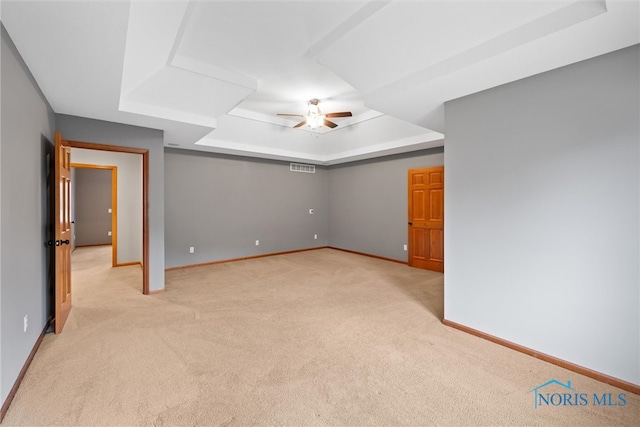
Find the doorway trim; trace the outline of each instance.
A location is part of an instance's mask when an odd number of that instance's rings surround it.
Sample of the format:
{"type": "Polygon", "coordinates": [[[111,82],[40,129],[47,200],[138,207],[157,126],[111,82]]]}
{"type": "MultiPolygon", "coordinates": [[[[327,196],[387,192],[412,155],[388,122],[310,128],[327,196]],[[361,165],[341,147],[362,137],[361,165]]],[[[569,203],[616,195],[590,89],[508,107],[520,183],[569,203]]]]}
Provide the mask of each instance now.
{"type": "Polygon", "coordinates": [[[150,247],[149,238],[149,210],[148,195],[149,173],[149,150],[93,143],[78,141],[67,141],[72,148],[79,148],[106,151],[136,154],[142,155],[142,178],[143,232],[143,258],[142,262],[143,276],[143,282],[142,293],[149,296],[149,251],[150,247]]]}
{"type": "Polygon", "coordinates": [[[117,259],[117,223],[118,225],[117,216],[117,166],[75,163],[71,163],[71,168],[106,170],[111,170],[111,206],[112,210],[111,214],[112,248],[112,267],[116,267],[119,266],[117,259]]]}

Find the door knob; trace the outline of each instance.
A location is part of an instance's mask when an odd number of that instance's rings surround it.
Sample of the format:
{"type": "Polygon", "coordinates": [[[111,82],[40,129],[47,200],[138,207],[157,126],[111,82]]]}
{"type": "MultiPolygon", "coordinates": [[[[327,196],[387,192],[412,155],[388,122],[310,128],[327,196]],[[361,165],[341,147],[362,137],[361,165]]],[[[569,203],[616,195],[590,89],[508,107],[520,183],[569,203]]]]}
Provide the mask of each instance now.
{"type": "Polygon", "coordinates": [[[411,227],[412,223],[413,222],[408,222],[408,226],[409,224],[411,227]]]}

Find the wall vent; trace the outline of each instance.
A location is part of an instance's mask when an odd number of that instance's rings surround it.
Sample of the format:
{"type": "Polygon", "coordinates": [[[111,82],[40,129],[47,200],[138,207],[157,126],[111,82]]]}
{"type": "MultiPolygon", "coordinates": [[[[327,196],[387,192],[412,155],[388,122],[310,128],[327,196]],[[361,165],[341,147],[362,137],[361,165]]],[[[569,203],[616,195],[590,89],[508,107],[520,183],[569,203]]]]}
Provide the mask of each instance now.
{"type": "Polygon", "coordinates": [[[315,167],[314,165],[304,164],[294,163],[290,163],[290,171],[293,172],[311,173],[315,173],[315,167]]]}

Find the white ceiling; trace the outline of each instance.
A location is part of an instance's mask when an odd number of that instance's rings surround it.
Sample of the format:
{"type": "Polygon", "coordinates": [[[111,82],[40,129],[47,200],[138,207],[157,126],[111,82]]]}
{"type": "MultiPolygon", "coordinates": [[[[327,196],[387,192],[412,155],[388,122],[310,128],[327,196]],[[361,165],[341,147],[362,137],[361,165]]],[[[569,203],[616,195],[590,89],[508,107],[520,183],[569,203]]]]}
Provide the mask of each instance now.
{"type": "Polygon", "coordinates": [[[453,1],[404,0],[342,1],[3,1],[0,18],[55,112],[161,129],[165,130],[165,145],[197,150],[326,164],[332,164],[444,145],[444,102],[453,99],[639,43],[640,9],[638,0],[492,1],[481,0],[453,1]],[[354,117],[333,119],[338,128],[292,128],[301,118],[276,116],[280,113],[303,114],[311,98],[319,98],[323,112],[351,111],[354,117]]]}

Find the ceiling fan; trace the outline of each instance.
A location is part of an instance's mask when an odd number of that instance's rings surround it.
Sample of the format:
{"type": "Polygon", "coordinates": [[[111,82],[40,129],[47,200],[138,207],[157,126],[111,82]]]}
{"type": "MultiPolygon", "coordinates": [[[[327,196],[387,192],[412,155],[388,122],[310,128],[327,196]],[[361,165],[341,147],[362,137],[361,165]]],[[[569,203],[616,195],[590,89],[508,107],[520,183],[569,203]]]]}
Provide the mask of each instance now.
{"type": "Polygon", "coordinates": [[[304,118],[301,122],[297,123],[293,128],[298,128],[306,124],[312,129],[314,130],[323,125],[332,128],[339,126],[337,124],[327,119],[328,118],[336,118],[349,117],[353,116],[351,112],[344,112],[322,113],[319,106],[319,99],[312,99],[308,101],[308,111],[306,115],[300,114],[295,114],[279,113],[278,116],[295,116],[304,118]]]}

